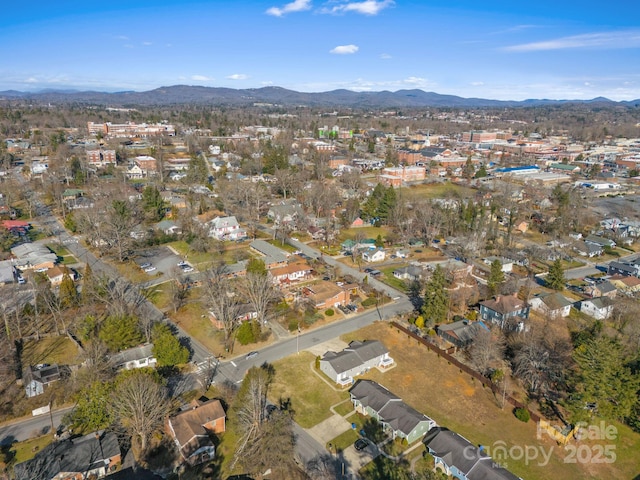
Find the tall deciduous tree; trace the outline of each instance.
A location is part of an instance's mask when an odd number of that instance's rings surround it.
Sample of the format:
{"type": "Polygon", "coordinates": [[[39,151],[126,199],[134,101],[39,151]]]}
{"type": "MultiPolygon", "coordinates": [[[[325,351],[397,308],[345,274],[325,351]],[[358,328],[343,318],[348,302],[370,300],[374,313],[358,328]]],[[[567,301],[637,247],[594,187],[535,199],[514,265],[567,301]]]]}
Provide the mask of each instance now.
{"type": "Polygon", "coordinates": [[[132,437],[132,442],[139,454],[140,459],[146,452],[149,440],[153,433],[161,430],[163,423],[171,408],[165,389],[159,376],[153,371],[145,369],[139,369],[124,372],[116,379],[116,383],[108,409],[113,418],[122,429],[132,437]]]}
{"type": "Polygon", "coordinates": [[[204,285],[204,294],[207,306],[216,319],[222,326],[224,334],[224,341],[226,350],[231,351],[233,344],[233,336],[239,325],[240,321],[239,319],[240,307],[230,282],[226,275],[226,266],[222,264],[209,269],[206,273],[207,277],[204,285]]]}

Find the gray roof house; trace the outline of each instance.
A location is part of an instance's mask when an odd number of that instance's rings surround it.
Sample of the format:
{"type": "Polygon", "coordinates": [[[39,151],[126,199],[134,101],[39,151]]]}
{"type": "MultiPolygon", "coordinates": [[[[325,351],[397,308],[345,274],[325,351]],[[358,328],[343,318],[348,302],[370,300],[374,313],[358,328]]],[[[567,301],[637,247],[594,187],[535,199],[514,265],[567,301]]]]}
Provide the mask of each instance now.
{"type": "Polygon", "coordinates": [[[477,447],[460,435],[446,428],[436,427],[429,431],[423,440],[428,452],[434,457],[435,468],[449,476],[462,480],[519,480],[517,476],[500,466],[488,455],[483,451],[482,447],[477,447]]]}
{"type": "Polygon", "coordinates": [[[444,324],[437,327],[436,330],[439,336],[452,343],[459,348],[463,348],[473,343],[474,340],[480,331],[485,331],[489,332],[489,328],[481,321],[473,322],[467,319],[463,319],[449,324],[444,324]]]}
{"type": "Polygon", "coordinates": [[[532,309],[549,316],[551,318],[566,317],[570,314],[570,310],[573,303],[561,294],[557,292],[553,293],[542,293],[537,295],[530,299],[530,304],[532,309]]]}
{"type": "Polygon", "coordinates": [[[594,235],[589,235],[584,239],[585,243],[589,243],[602,246],[603,247],[607,247],[614,248],[616,247],[616,243],[614,240],[594,235]]]}
{"type": "Polygon", "coordinates": [[[122,369],[128,370],[132,369],[148,367],[155,367],[157,362],[156,358],[153,354],[153,344],[147,344],[121,351],[111,357],[111,361],[114,367],[119,370],[122,369]]]}
{"type": "Polygon", "coordinates": [[[50,444],[37,453],[33,459],[14,465],[15,480],[43,480],[89,478],[101,478],[116,470],[121,463],[121,453],[116,434],[104,431],[91,433],[81,437],[54,442],[50,444]]]}
{"type": "Polygon", "coordinates": [[[401,267],[393,271],[393,276],[398,279],[405,280],[413,281],[418,280],[424,278],[425,274],[425,269],[419,266],[415,265],[409,265],[404,267],[401,267]]]}
{"type": "Polygon", "coordinates": [[[603,320],[609,317],[613,311],[614,301],[608,297],[598,297],[596,298],[588,299],[577,302],[579,311],[589,316],[598,320],[603,320]]]}
{"type": "Polygon", "coordinates": [[[320,360],[320,370],[337,383],[343,386],[353,383],[353,377],[360,375],[373,368],[377,368],[381,369],[390,367],[394,362],[385,346],[380,342],[376,340],[363,341],[352,341],[349,346],[340,352],[327,351],[320,360]]]}
{"type": "Polygon", "coordinates": [[[284,251],[264,240],[255,240],[250,243],[250,248],[263,256],[262,259],[268,269],[278,266],[284,266],[287,262],[288,254],[284,251]]]}
{"type": "Polygon", "coordinates": [[[406,404],[398,397],[379,384],[369,380],[358,380],[349,391],[352,403],[357,412],[374,418],[379,422],[386,433],[391,435],[394,439],[398,437],[407,440],[408,443],[412,443],[425,435],[428,431],[436,426],[436,422],[406,404]]]}
{"type": "Polygon", "coordinates": [[[14,274],[15,270],[13,265],[10,260],[0,261],[0,284],[10,284],[15,283],[15,278],[14,274]]]}
{"type": "Polygon", "coordinates": [[[33,397],[44,393],[44,387],[60,379],[60,371],[57,364],[52,365],[42,364],[44,365],[30,366],[25,370],[24,381],[25,389],[27,397],[33,397]]]}

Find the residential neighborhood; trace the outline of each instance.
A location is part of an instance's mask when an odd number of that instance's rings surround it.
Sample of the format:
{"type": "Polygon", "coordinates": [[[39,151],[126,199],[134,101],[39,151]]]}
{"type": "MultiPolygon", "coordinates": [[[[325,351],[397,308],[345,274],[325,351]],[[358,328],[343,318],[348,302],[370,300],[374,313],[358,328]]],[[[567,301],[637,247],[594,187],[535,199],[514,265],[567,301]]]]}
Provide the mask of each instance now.
{"type": "Polygon", "coordinates": [[[136,111],[52,105],[50,111],[66,115],[64,125],[32,106],[0,103],[2,134],[0,146],[0,281],[3,355],[0,440],[6,453],[1,466],[8,478],[103,478],[134,471],[164,478],[423,479],[622,478],[637,470],[637,456],[619,446],[617,462],[567,464],[553,447],[551,467],[495,454],[496,442],[551,448],[539,432],[551,425],[565,446],[584,446],[575,434],[581,426],[606,422],[625,434],[625,445],[640,446],[637,357],[640,334],[640,220],[637,159],[640,140],[621,128],[615,135],[591,135],[551,114],[548,129],[539,134],[531,112],[482,108],[400,111],[311,108],[231,107],[201,116],[185,107],[138,107],[136,111]],[[23,112],[20,130],[6,119],[14,110],[23,112]]]}

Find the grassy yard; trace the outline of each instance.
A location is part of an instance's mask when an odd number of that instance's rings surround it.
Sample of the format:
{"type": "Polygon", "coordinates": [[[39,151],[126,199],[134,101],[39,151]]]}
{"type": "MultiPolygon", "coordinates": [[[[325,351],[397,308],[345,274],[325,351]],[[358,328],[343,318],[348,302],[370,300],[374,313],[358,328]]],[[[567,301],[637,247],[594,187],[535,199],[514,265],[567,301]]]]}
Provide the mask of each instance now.
{"type": "Polygon", "coordinates": [[[401,267],[397,266],[386,267],[379,269],[383,274],[383,278],[378,280],[382,280],[386,284],[400,291],[405,292],[407,291],[407,283],[403,280],[397,278],[393,276],[393,272],[401,267]]]}
{"type": "Polygon", "coordinates": [[[310,428],[331,416],[330,407],[348,398],[348,391],[336,391],[328,384],[311,370],[316,358],[310,353],[301,351],[299,355],[292,356],[274,363],[275,371],[275,379],[270,392],[270,400],[276,404],[281,399],[290,399],[295,416],[295,420],[304,428],[310,428]]]}
{"type": "Polygon", "coordinates": [[[383,239],[388,235],[388,233],[392,230],[388,227],[382,227],[369,226],[365,227],[360,227],[356,228],[346,229],[341,232],[339,237],[339,241],[342,242],[348,239],[355,240],[356,236],[366,239],[376,239],[379,234],[383,239]]]}
{"type": "Polygon", "coordinates": [[[54,441],[52,435],[44,435],[39,437],[13,444],[5,458],[9,457],[14,465],[31,459],[41,450],[54,441]]]}
{"type": "Polygon", "coordinates": [[[24,342],[22,354],[22,361],[23,365],[36,365],[41,363],[68,365],[76,363],[79,353],[78,349],[72,341],[65,336],[56,336],[52,337],[45,337],[38,340],[28,340],[24,342]]]}
{"type": "MultiPolygon", "coordinates": [[[[500,409],[500,402],[490,391],[426,348],[385,324],[377,323],[342,338],[347,342],[356,339],[377,339],[383,342],[398,365],[384,374],[374,369],[362,377],[379,382],[410,405],[434,419],[438,424],[454,430],[477,445],[498,446],[498,442],[505,442],[507,446],[532,447],[552,452],[548,465],[540,466],[537,461],[526,462],[522,459],[507,459],[507,468],[525,479],[570,478],[633,478],[638,472],[637,452],[640,448],[640,435],[621,425],[615,424],[619,434],[614,443],[617,459],[615,463],[567,463],[568,452],[546,436],[536,439],[536,425],[532,422],[522,423],[513,416],[510,408],[500,409]]],[[[602,441],[580,442],[595,448],[602,441]]]]}
{"type": "Polygon", "coordinates": [[[459,196],[463,198],[473,196],[474,196],[477,191],[471,188],[447,182],[439,183],[435,183],[412,186],[408,188],[408,194],[413,196],[432,199],[437,198],[445,198],[459,196]]]}

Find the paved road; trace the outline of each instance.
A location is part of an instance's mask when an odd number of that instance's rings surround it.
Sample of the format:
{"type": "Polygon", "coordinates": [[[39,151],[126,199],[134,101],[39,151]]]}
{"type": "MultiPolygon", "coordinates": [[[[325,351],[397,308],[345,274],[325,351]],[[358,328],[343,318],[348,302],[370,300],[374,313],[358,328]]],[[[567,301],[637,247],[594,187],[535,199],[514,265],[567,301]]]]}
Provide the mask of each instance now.
{"type": "Polygon", "coordinates": [[[19,442],[27,440],[31,438],[50,433],[52,425],[55,430],[61,425],[62,418],[74,407],[67,407],[67,408],[56,410],[52,412],[34,417],[14,421],[4,425],[0,430],[0,445],[8,445],[14,442],[19,442]]]}

